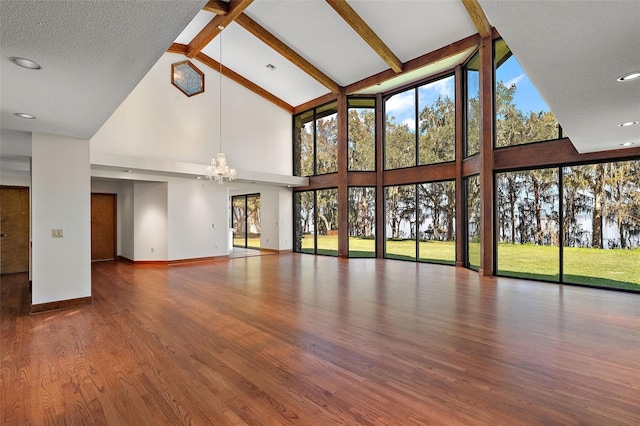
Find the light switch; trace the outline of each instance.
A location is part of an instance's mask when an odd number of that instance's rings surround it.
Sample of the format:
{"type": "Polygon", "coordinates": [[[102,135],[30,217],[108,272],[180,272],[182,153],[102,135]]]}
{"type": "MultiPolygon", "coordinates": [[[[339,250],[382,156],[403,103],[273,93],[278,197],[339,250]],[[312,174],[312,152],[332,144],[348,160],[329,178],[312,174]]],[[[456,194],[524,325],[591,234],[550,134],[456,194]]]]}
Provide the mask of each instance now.
{"type": "Polygon", "coordinates": [[[52,229],[52,238],[64,238],[63,229],[52,229]]]}

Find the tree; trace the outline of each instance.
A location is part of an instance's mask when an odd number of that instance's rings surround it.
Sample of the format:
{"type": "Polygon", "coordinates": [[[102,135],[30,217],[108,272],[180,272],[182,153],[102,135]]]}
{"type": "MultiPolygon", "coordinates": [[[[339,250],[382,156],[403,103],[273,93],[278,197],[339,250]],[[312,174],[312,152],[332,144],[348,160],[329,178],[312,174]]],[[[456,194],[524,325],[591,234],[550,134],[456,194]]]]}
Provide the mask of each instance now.
{"type": "Polygon", "coordinates": [[[369,108],[350,108],[348,112],[348,170],[353,171],[370,171],[375,170],[375,111],[369,108]]]}
{"type": "Polygon", "coordinates": [[[371,238],[375,236],[376,219],[375,206],[375,188],[370,187],[364,188],[349,188],[349,236],[365,238],[371,238]]]}
{"type": "Polygon", "coordinates": [[[337,112],[326,117],[320,118],[316,120],[316,174],[322,174],[338,172],[337,163],[337,112]]]}
{"type": "Polygon", "coordinates": [[[479,241],[480,209],[480,184],[478,174],[470,177],[466,179],[467,202],[467,232],[469,241],[479,241]]]}
{"type": "Polygon", "coordinates": [[[608,209],[602,213],[606,216],[606,222],[616,226],[618,232],[620,248],[625,249],[633,245],[630,237],[640,235],[640,217],[640,161],[628,161],[624,162],[610,163],[605,166],[608,172],[606,183],[609,200],[607,204],[608,209]]]}
{"type": "Polygon", "coordinates": [[[500,173],[496,178],[497,184],[497,200],[499,227],[503,241],[508,241],[514,245],[516,241],[517,227],[516,222],[518,218],[518,205],[519,195],[524,184],[524,179],[521,172],[500,173]],[[508,239],[506,233],[509,232],[508,239]]]}
{"type": "Polygon", "coordinates": [[[415,166],[416,151],[415,140],[415,132],[409,128],[408,123],[396,123],[395,117],[387,117],[385,128],[385,169],[392,169],[413,166],[415,166]]]}
{"type": "Polygon", "coordinates": [[[416,211],[415,198],[415,185],[403,185],[401,186],[395,186],[387,187],[385,191],[386,207],[386,221],[391,230],[391,239],[410,238],[415,238],[415,232],[416,211]],[[402,228],[402,224],[408,222],[409,224],[409,234],[408,236],[402,228]]]}
{"type": "Polygon", "coordinates": [[[563,194],[564,192],[563,209],[562,230],[564,237],[564,242],[565,246],[574,247],[588,246],[591,242],[586,240],[587,232],[583,227],[579,218],[581,214],[588,214],[591,210],[591,202],[588,193],[588,188],[593,177],[594,169],[594,165],[579,166],[565,167],[563,170],[563,194]]]}
{"type": "Polygon", "coordinates": [[[453,181],[420,184],[417,186],[418,192],[418,221],[422,230],[426,224],[426,230],[420,232],[419,237],[424,240],[450,241],[454,240],[455,230],[455,185],[453,181]]]}
{"type": "Polygon", "coordinates": [[[318,235],[329,235],[331,230],[338,230],[338,206],[337,189],[325,189],[316,191],[317,212],[317,216],[319,220],[317,228],[318,235]]]}
{"type": "Polygon", "coordinates": [[[426,105],[419,114],[419,127],[420,131],[419,144],[419,164],[428,164],[455,160],[455,103],[451,98],[439,96],[432,105],[426,105]]]}
{"type": "Polygon", "coordinates": [[[314,139],[315,127],[313,119],[313,109],[309,112],[296,116],[294,120],[295,135],[294,142],[294,174],[298,176],[310,176],[314,174],[314,139]]]}

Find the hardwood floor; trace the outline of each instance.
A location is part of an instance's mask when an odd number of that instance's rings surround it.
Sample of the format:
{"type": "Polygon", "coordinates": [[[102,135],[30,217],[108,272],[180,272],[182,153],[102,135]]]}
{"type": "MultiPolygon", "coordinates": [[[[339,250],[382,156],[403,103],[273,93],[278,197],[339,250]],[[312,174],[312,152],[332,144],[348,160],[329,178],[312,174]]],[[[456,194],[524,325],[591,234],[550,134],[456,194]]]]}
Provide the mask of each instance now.
{"type": "Polygon", "coordinates": [[[289,253],[179,266],[138,266],[117,262],[92,263],[93,306],[29,316],[29,288],[25,274],[1,276],[1,424],[200,425],[252,424],[511,425],[640,425],[640,295],[501,278],[485,278],[461,268],[376,259],[340,259],[289,253]]]}

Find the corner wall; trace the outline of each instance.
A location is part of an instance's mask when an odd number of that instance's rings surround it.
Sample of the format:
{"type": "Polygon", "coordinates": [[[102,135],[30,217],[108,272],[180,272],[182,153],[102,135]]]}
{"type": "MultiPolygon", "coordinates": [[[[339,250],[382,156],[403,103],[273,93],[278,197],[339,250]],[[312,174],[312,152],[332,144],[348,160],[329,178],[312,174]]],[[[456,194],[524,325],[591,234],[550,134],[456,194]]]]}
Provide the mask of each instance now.
{"type": "Polygon", "coordinates": [[[46,304],[52,302],[91,297],[91,276],[90,193],[91,189],[89,155],[89,141],[85,140],[34,132],[32,138],[32,196],[31,212],[33,269],[32,274],[32,305],[46,304]],[[62,229],[63,238],[52,238],[52,229],[62,229]]]}

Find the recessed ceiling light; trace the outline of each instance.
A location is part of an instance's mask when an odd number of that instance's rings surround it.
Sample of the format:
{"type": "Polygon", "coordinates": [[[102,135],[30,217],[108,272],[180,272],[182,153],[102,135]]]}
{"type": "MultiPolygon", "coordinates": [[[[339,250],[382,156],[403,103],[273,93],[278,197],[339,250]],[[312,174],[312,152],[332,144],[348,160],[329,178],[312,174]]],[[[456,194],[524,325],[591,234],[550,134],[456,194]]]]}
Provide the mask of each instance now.
{"type": "Polygon", "coordinates": [[[201,176],[197,176],[196,179],[200,180],[204,177],[201,176]]]}
{"type": "Polygon", "coordinates": [[[26,119],[36,119],[36,117],[30,114],[26,113],[15,113],[15,115],[21,118],[26,119]]]}
{"type": "Polygon", "coordinates": [[[624,122],[619,124],[618,126],[623,127],[627,127],[631,126],[636,125],[640,122],[637,121],[627,121],[629,122],[624,122]]]}
{"type": "Polygon", "coordinates": [[[130,173],[133,171],[129,169],[124,169],[126,170],[122,170],[126,173],[130,173]]]}
{"type": "Polygon", "coordinates": [[[633,145],[635,144],[632,142],[626,142],[619,145],[626,147],[633,145]]]}
{"type": "Polygon", "coordinates": [[[640,71],[636,71],[620,76],[617,80],[617,81],[622,82],[626,82],[638,79],[640,78],[640,71]]]}
{"type": "Polygon", "coordinates": [[[21,67],[34,70],[38,70],[41,69],[41,66],[35,62],[31,60],[24,58],[16,57],[12,57],[11,56],[10,61],[21,67]]]}

